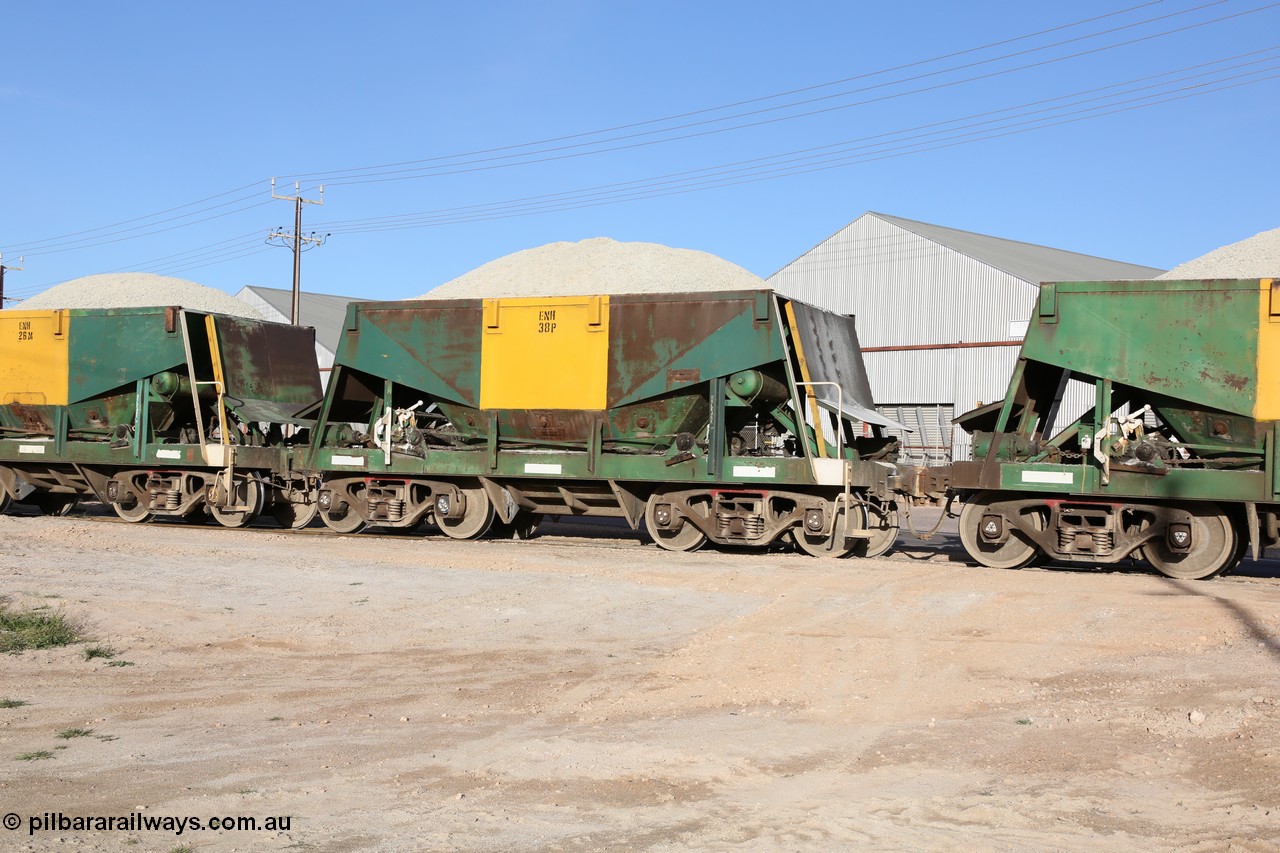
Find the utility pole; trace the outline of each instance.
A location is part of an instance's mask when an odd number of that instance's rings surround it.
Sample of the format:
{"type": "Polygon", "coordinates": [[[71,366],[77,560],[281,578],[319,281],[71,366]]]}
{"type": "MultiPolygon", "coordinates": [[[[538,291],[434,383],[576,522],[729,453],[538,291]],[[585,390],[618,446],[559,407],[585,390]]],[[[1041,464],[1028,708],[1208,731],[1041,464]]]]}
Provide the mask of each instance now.
{"type": "Polygon", "coordinates": [[[295,192],[293,196],[280,195],[276,193],[276,179],[271,178],[272,199],[292,200],[295,204],[294,230],[290,232],[277,229],[269,233],[268,242],[276,239],[283,241],[278,245],[291,245],[293,250],[293,270],[291,324],[298,325],[300,310],[300,257],[305,245],[319,246],[323,244],[329,235],[317,236],[316,232],[306,235],[301,234],[302,204],[323,204],[323,186],[319,186],[319,199],[305,199],[301,196],[299,183],[295,181],[295,192]]]}
{"type": "MultiPolygon", "coordinates": [[[[6,270],[21,271],[25,268],[21,266],[14,267],[5,265],[3,261],[3,253],[0,253],[0,309],[3,309],[6,298],[4,295],[4,280],[6,270]]],[[[25,257],[19,257],[19,264],[23,263],[25,257]]]]}

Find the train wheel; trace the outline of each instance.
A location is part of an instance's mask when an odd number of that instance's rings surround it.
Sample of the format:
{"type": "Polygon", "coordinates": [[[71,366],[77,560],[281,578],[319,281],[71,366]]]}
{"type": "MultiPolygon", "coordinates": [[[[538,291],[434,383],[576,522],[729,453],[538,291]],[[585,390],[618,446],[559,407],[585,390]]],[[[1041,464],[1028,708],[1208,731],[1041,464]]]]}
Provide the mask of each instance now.
{"type": "Polygon", "coordinates": [[[439,500],[448,498],[444,493],[436,496],[437,506],[435,517],[436,523],[445,534],[451,538],[463,540],[479,538],[489,530],[496,516],[494,508],[483,488],[459,489],[463,500],[463,515],[453,518],[448,518],[440,511],[439,500]]]}
{"type": "Polygon", "coordinates": [[[264,502],[264,488],[258,480],[240,480],[234,484],[235,492],[231,497],[235,504],[245,507],[244,509],[232,509],[220,508],[212,504],[208,504],[210,515],[220,524],[229,528],[242,528],[251,523],[262,510],[264,502]]]}
{"type": "Polygon", "coordinates": [[[366,528],[367,524],[353,508],[348,508],[346,514],[340,517],[334,516],[326,512],[319,513],[323,525],[336,533],[345,534],[357,534],[366,528]]]}
{"type": "Polygon", "coordinates": [[[132,503],[128,504],[122,503],[115,503],[111,504],[114,511],[121,519],[131,523],[145,523],[151,521],[154,517],[145,504],[138,500],[136,496],[130,495],[126,497],[132,498],[132,503]]]}
{"type": "Polygon", "coordinates": [[[307,496],[301,495],[303,499],[298,501],[288,500],[271,504],[268,511],[272,518],[285,529],[301,529],[306,527],[314,521],[319,512],[319,506],[307,496]]]}
{"type": "MultiPolygon", "coordinates": [[[[667,502],[662,494],[655,494],[650,497],[646,506],[645,519],[649,534],[660,547],[670,551],[689,552],[695,551],[704,545],[707,539],[703,532],[687,520],[682,522],[675,530],[659,528],[659,514],[667,510],[658,510],[659,506],[667,502]]],[[[691,504],[691,508],[696,511],[699,505],[691,504]]]]}
{"type": "Polygon", "coordinates": [[[1149,540],[1143,547],[1147,561],[1161,573],[1171,578],[1186,580],[1208,579],[1230,570],[1240,560],[1239,537],[1235,527],[1228,516],[1216,504],[1189,504],[1179,507],[1191,515],[1192,549],[1187,552],[1173,552],[1164,536],[1149,540]]]}
{"type": "Polygon", "coordinates": [[[57,516],[66,516],[78,505],[79,495],[46,493],[30,496],[30,500],[44,515],[57,516]]]}
{"type": "MultiPolygon", "coordinates": [[[[795,544],[804,552],[812,556],[828,558],[841,558],[853,553],[865,540],[844,537],[846,507],[842,497],[837,502],[837,506],[829,534],[815,534],[806,529],[803,523],[791,529],[791,536],[795,544]]],[[[855,505],[850,514],[849,521],[852,529],[861,530],[866,529],[866,512],[861,506],[855,505]]]]}
{"type": "Polygon", "coordinates": [[[984,540],[979,529],[984,517],[991,511],[994,495],[990,492],[980,492],[966,500],[959,519],[959,533],[962,544],[969,557],[981,565],[1001,569],[1019,569],[1029,565],[1036,559],[1038,552],[1036,546],[1024,538],[1020,531],[1010,528],[1004,542],[992,543],[984,540]]]}
{"type": "Polygon", "coordinates": [[[1233,573],[1249,552],[1249,542],[1248,537],[1244,535],[1240,535],[1238,527],[1235,528],[1238,543],[1235,552],[1229,564],[1219,572],[1217,576],[1223,576],[1233,573]]]}
{"type": "Polygon", "coordinates": [[[866,510],[868,521],[867,528],[872,535],[870,539],[857,543],[853,551],[855,556],[870,558],[880,557],[887,553],[894,545],[900,529],[900,522],[896,509],[880,505],[873,505],[866,510]]]}

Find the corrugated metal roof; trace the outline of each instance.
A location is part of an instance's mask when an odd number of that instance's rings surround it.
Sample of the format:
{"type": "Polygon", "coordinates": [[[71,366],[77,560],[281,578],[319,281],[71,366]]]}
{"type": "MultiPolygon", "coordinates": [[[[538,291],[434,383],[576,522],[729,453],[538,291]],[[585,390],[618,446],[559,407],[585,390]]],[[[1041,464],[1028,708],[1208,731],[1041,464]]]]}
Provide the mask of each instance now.
{"type": "MultiPolygon", "coordinates": [[[[299,299],[300,325],[314,327],[317,343],[332,353],[336,352],[349,303],[362,300],[357,297],[302,292],[299,299]]],[[[236,295],[242,299],[246,293],[252,294],[277,312],[279,321],[288,322],[292,311],[292,290],[269,288],[257,286],[246,286],[236,295]]]]}
{"type": "MultiPolygon", "coordinates": [[[[864,215],[770,278],[768,283],[781,292],[830,311],[856,316],[859,337],[863,347],[874,347],[1004,340],[1010,337],[1010,322],[1028,319],[1037,291],[1027,281],[913,232],[878,215],[864,215]]],[[[909,397],[892,402],[915,402],[909,397]]]]}
{"type": "Polygon", "coordinates": [[[960,230],[869,211],[865,216],[874,216],[1035,285],[1045,281],[1082,281],[1136,279],[1150,279],[1164,270],[960,230]]]}

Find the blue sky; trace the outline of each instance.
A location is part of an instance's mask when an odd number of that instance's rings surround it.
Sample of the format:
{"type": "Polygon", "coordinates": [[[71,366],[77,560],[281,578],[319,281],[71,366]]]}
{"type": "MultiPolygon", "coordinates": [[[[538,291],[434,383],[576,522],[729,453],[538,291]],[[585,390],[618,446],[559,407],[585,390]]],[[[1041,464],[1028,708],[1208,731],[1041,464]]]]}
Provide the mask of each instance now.
{"type": "Polygon", "coordinates": [[[381,299],[412,297],[498,256],[549,242],[603,236],[708,250],[765,277],[868,210],[1161,268],[1279,225],[1275,140],[1280,137],[1280,5],[1260,0],[1040,3],[574,2],[249,4],[10,3],[0,70],[1,253],[9,266],[6,294],[19,297],[80,275],[131,269],[170,274],[233,292],[245,285],[291,286],[291,252],[265,243],[271,229],[292,227],[292,204],[270,198],[270,177],[325,203],[305,206],[303,231],[332,235],[302,259],[303,289],[381,299]]]}

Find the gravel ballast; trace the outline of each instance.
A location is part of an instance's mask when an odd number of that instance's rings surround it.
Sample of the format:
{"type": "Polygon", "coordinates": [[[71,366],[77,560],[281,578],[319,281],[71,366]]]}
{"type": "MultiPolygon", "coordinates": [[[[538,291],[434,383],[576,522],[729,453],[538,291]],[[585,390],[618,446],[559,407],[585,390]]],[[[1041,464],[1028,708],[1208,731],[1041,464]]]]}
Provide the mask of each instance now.
{"type": "Polygon", "coordinates": [[[82,277],[56,285],[41,293],[23,301],[16,306],[20,310],[79,308],[101,308],[177,306],[192,310],[258,319],[264,318],[247,304],[222,291],[182,279],[146,273],[108,273],[82,277]]]}
{"type": "Polygon", "coordinates": [[[1218,248],[1200,257],[1188,261],[1156,277],[1156,280],[1186,280],[1224,278],[1255,278],[1280,277],[1280,228],[1263,232],[1241,241],[1218,248]]]}
{"type": "Polygon", "coordinates": [[[730,262],[709,253],[643,242],[621,242],[602,237],[575,242],[557,242],[513,253],[483,265],[416,298],[423,299],[481,298],[636,293],[698,292],[754,289],[769,287],[760,277],[730,262]]]}

